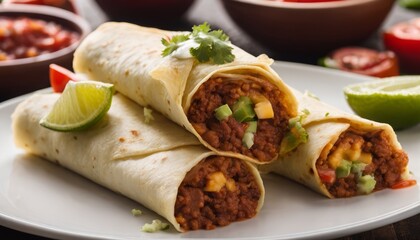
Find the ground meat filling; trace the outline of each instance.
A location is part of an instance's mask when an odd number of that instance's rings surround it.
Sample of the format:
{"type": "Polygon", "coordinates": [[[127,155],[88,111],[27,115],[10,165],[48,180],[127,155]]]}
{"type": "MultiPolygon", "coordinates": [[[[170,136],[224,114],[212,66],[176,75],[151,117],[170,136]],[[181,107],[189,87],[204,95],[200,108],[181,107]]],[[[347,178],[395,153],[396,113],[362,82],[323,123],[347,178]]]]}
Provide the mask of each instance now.
{"type": "Polygon", "coordinates": [[[227,157],[214,156],[206,159],[189,171],[184,180],[179,188],[175,208],[175,216],[182,229],[186,231],[200,229],[213,229],[218,226],[225,226],[233,222],[251,218],[256,215],[256,211],[261,194],[259,187],[253,175],[246,164],[240,160],[227,157]]]}
{"type": "MultiPolygon", "coordinates": [[[[347,145],[351,146],[355,144],[362,147],[362,152],[371,154],[372,158],[372,162],[365,167],[363,171],[363,175],[372,175],[376,181],[374,191],[380,190],[385,188],[389,188],[401,180],[401,174],[403,173],[408,162],[408,156],[404,151],[395,149],[392,146],[389,139],[384,131],[379,131],[371,133],[359,134],[352,130],[348,130],[341,135],[336,143],[331,149],[330,153],[334,152],[339,147],[337,146],[343,147],[347,145]]],[[[334,182],[325,184],[330,193],[335,197],[349,197],[358,195],[357,186],[357,178],[356,174],[350,173],[349,177],[341,178],[336,178],[334,182]]],[[[328,158],[320,159],[317,162],[317,169],[325,169],[329,167],[328,158]]]]}
{"type": "Polygon", "coordinates": [[[188,111],[188,118],[193,126],[203,139],[216,149],[224,151],[230,151],[243,154],[257,159],[261,162],[268,162],[276,158],[278,154],[281,141],[288,130],[288,123],[289,117],[285,107],[282,105],[283,93],[273,84],[256,76],[247,76],[242,79],[227,80],[220,77],[215,77],[209,80],[200,87],[193,97],[191,105],[188,111]],[[274,118],[270,119],[259,119],[258,122],[257,132],[254,136],[254,143],[250,149],[243,145],[242,140],[248,124],[238,122],[231,116],[225,120],[220,121],[214,117],[214,110],[222,105],[227,104],[231,107],[242,96],[247,96],[251,97],[253,95],[262,95],[269,100],[273,108],[274,114],[274,118]]]}

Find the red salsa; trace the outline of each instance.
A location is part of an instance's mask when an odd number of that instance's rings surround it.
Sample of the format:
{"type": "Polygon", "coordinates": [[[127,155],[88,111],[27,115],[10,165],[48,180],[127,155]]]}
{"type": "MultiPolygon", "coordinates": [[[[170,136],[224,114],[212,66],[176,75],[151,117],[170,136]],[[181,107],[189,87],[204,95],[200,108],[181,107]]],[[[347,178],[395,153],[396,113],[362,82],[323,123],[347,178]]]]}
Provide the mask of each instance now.
{"type": "Polygon", "coordinates": [[[74,43],[80,38],[80,34],[74,31],[67,30],[57,23],[23,17],[16,18],[0,17],[0,61],[24,58],[33,57],[47,53],[54,52],[64,48],[74,43]]]}

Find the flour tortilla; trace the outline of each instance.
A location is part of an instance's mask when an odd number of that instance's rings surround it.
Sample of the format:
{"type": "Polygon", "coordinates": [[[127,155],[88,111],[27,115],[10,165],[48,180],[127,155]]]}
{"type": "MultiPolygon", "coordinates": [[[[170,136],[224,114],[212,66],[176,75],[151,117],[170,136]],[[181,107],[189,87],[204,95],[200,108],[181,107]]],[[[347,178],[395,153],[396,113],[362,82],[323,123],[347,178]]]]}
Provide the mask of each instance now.
{"type": "MultiPolygon", "coordinates": [[[[394,131],[390,125],[383,123],[374,122],[345,112],[311,97],[303,94],[296,90],[293,91],[298,100],[300,112],[309,112],[302,122],[309,136],[308,142],[299,146],[294,150],[285,156],[281,157],[276,161],[267,165],[262,166],[260,170],[266,172],[273,172],[281,175],[298,182],[332,199],[333,197],[321,181],[316,166],[316,162],[320,156],[322,151],[328,146],[332,146],[338,139],[341,134],[350,128],[362,133],[381,130],[385,132],[393,148],[398,149],[402,149],[400,144],[394,131]]],[[[405,172],[401,175],[403,179],[410,177],[406,166],[405,172]]]]}
{"type": "Polygon", "coordinates": [[[143,27],[127,23],[108,22],[102,25],[85,39],[75,52],[73,66],[75,71],[86,76],[91,80],[113,83],[117,90],[142,106],[150,106],[192,133],[207,147],[215,152],[248,160],[258,164],[257,160],[241,154],[216,149],[203,140],[188,120],[186,114],[190,106],[192,97],[201,85],[217,74],[226,73],[247,76],[258,74],[274,84],[282,92],[281,98],[290,117],[297,116],[297,102],[290,89],[283,82],[270,66],[273,61],[265,55],[255,57],[233,45],[233,52],[236,57],[234,62],[228,64],[218,65],[207,63],[197,63],[193,58],[179,59],[171,56],[165,57],[161,55],[164,47],[160,40],[181,33],[143,27]]]}
{"type": "MultiPolygon", "coordinates": [[[[32,95],[19,105],[13,114],[13,132],[16,145],[31,154],[39,156],[73,171],[95,182],[142,204],[167,219],[178,231],[182,231],[174,216],[174,210],[178,189],[188,171],[204,159],[215,154],[202,146],[193,135],[178,126],[157,113],[153,113],[154,120],[147,124],[144,119],[143,108],[119,94],[114,96],[112,105],[105,119],[91,129],[81,132],[56,132],[40,126],[39,121],[50,109],[59,96],[58,94],[32,95]]],[[[261,191],[261,196],[257,210],[261,209],[264,199],[264,188],[259,174],[255,167],[248,164],[250,170],[254,175],[261,191]]]]}

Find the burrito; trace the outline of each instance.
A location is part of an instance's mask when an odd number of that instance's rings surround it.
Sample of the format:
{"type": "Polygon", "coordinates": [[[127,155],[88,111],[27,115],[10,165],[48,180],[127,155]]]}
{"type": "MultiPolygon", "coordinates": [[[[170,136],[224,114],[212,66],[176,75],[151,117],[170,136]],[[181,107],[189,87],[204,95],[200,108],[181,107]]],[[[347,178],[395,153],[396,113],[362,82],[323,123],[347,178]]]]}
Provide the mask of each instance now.
{"type": "Polygon", "coordinates": [[[370,121],[337,109],[314,98],[295,91],[295,95],[299,102],[300,119],[308,134],[308,141],[269,165],[265,165],[261,170],[276,173],[301,183],[330,198],[340,198],[366,194],[383,189],[392,187],[410,177],[408,170],[408,156],[403,150],[392,127],[387,124],[370,121]]]}
{"type": "Polygon", "coordinates": [[[270,67],[272,60],[265,55],[255,57],[230,44],[235,61],[222,64],[207,62],[202,63],[193,58],[185,57],[182,48],[188,53],[188,47],[179,48],[180,53],[163,57],[162,53],[165,48],[161,41],[184,33],[147,28],[127,23],[108,22],[102,25],[85,39],[75,52],[73,66],[76,73],[85,75],[91,80],[113,83],[116,90],[142,106],[153,108],[195,135],[203,145],[219,154],[240,158],[256,163],[267,163],[277,158],[283,137],[289,130],[288,120],[297,115],[297,103],[291,91],[270,67]],[[230,110],[232,114],[225,115],[230,110]]]}
{"type": "Polygon", "coordinates": [[[264,188],[258,171],[248,162],[232,157],[219,156],[203,147],[194,136],[157,113],[153,114],[154,121],[146,123],[143,113],[143,108],[119,94],[115,95],[110,110],[103,120],[88,130],[77,132],[58,132],[47,129],[39,125],[40,120],[58,98],[59,94],[38,94],[30,97],[19,105],[13,114],[13,132],[16,145],[28,153],[36,155],[73,171],[97,183],[140,203],[164,217],[179,231],[185,231],[199,229],[211,229],[254,217],[262,206],[264,199],[264,188]]]}

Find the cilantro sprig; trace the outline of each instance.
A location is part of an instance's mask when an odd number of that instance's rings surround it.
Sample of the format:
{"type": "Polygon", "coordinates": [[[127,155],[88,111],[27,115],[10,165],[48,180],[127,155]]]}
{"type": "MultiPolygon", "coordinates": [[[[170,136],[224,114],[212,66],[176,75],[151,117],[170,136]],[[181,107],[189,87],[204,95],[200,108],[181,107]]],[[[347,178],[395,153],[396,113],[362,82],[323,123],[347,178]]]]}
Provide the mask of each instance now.
{"type": "Polygon", "coordinates": [[[182,34],[176,35],[169,39],[164,38],[163,37],[161,41],[165,48],[162,53],[162,56],[167,56],[171,54],[175,51],[181,46],[189,41],[193,41],[199,46],[195,47],[191,47],[188,52],[196,59],[201,63],[208,62],[212,62],[216,64],[220,64],[229,63],[233,61],[235,57],[232,52],[233,48],[230,46],[229,37],[221,30],[211,30],[210,25],[206,22],[202,24],[197,26],[193,26],[191,33],[187,34],[182,34]]]}

